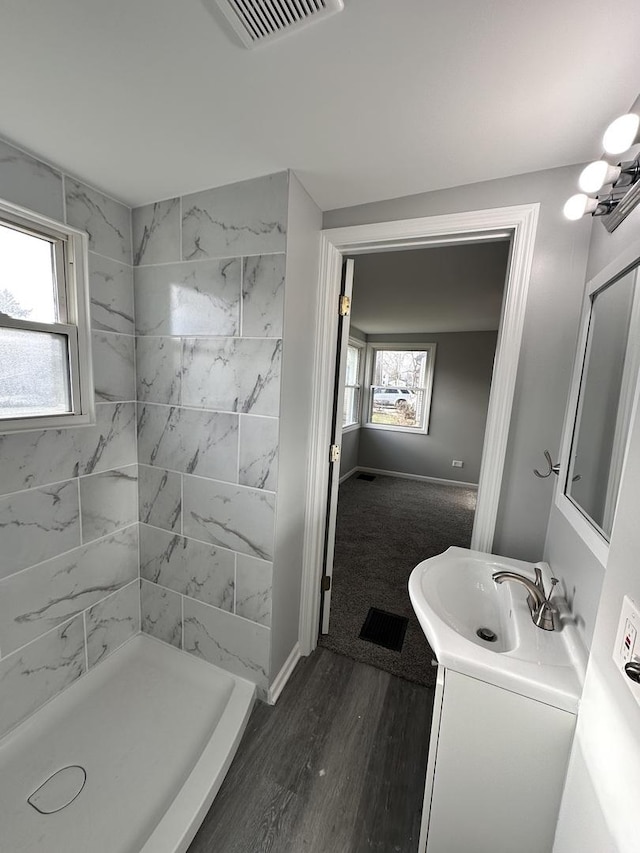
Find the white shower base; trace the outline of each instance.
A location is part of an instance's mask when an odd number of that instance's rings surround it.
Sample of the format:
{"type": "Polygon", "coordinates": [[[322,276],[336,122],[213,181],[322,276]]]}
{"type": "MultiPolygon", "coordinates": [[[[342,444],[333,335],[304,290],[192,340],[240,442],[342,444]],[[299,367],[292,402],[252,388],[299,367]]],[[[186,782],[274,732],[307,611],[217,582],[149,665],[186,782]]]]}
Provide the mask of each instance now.
{"type": "Polygon", "coordinates": [[[255,696],[255,685],[144,635],[136,636],[0,741],[0,851],[9,853],[185,853],[224,778],[246,726],[255,696]],[[76,764],[86,769],[86,785],[70,805],[53,814],[40,814],[26,801],[57,769],[76,764]]]}

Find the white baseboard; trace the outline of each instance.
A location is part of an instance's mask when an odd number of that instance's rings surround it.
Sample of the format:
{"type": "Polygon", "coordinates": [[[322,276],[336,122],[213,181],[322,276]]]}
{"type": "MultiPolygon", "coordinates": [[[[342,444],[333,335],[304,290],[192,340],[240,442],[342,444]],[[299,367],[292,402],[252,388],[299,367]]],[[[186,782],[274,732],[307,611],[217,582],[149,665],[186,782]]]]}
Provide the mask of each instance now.
{"type": "Polygon", "coordinates": [[[297,663],[301,657],[299,644],[297,641],[291,652],[280,671],[275,678],[268,691],[267,698],[268,704],[275,705],[281,693],[293,672],[297,663]]]}
{"type": "Polygon", "coordinates": [[[360,470],[364,470],[362,469],[361,469],[356,466],[343,475],[339,477],[339,481],[340,485],[342,483],[360,470]]]}
{"type": "Polygon", "coordinates": [[[479,484],[420,475],[359,466],[358,468],[353,470],[350,474],[359,471],[373,474],[390,476],[421,481],[425,481],[444,485],[462,487],[477,490],[479,484]]]}

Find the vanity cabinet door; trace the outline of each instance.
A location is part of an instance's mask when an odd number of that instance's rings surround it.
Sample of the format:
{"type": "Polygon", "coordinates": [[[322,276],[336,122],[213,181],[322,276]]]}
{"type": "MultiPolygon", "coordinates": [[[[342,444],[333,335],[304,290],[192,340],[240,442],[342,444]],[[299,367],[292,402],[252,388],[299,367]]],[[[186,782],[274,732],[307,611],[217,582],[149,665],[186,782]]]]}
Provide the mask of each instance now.
{"type": "Polygon", "coordinates": [[[432,736],[433,757],[430,751],[426,802],[430,786],[430,809],[425,827],[426,853],[515,853],[547,853],[551,850],[575,722],[575,715],[472,678],[447,670],[439,674],[442,685],[442,703],[439,715],[435,704],[432,736]]]}

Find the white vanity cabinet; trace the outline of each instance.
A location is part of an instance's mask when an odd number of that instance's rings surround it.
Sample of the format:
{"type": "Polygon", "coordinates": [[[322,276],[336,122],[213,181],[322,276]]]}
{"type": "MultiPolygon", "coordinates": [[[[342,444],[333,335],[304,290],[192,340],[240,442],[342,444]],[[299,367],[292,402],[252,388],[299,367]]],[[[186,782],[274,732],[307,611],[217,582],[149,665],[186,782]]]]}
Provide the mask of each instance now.
{"type": "Polygon", "coordinates": [[[551,853],[554,834],[576,718],[575,714],[470,676],[439,666],[433,715],[423,811],[419,853],[551,853]]]}

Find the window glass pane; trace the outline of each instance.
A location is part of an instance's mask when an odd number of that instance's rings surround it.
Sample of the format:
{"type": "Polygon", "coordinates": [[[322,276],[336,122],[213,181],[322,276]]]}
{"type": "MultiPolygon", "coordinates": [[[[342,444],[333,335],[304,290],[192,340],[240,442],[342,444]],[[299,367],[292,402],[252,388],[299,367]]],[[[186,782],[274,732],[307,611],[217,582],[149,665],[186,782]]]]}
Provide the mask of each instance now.
{"type": "Polygon", "coordinates": [[[71,397],[69,384],[68,348],[66,335],[5,328],[0,328],[0,419],[71,412],[71,397]]]}
{"type": "Polygon", "coordinates": [[[25,233],[0,223],[0,311],[12,318],[51,323],[58,321],[53,243],[49,240],[25,233]]]}
{"type": "Polygon", "coordinates": [[[343,413],[343,426],[349,425],[357,422],[357,413],[359,394],[359,389],[352,387],[346,387],[345,391],[343,413]]]}
{"type": "Polygon", "coordinates": [[[375,350],[373,384],[380,386],[401,386],[406,389],[418,388],[423,387],[428,353],[420,350],[375,350]]]}
{"type": "Polygon", "coordinates": [[[425,393],[424,389],[400,387],[392,387],[372,386],[371,393],[371,403],[370,422],[376,424],[382,424],[390,426],[415,427],[423,424],[425,393]]]}
{"type": "Polygon", "coordinates": [[[346,376],[346,385],[354,385],[358,384],[359,361],[360,353],[360,348],[350,345],[349,344],[347,351],[346,376]]]}

